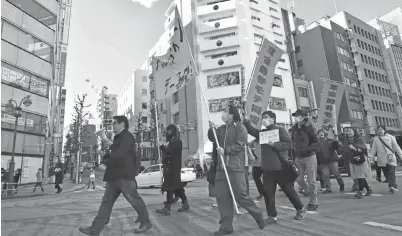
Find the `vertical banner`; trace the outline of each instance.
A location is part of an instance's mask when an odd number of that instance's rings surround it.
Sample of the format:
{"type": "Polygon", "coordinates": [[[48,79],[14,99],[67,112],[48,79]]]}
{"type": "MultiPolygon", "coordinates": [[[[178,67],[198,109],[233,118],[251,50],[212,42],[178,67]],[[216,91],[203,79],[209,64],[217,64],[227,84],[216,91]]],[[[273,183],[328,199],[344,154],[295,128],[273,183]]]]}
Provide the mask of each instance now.
{"type": "Polygon", "coordinates": [[[336,120],[339,115],[339,108],[334,113],[334,107],[340,107],[340,106],[345,89],[345,85],[341,83],[335,81],[329,80],[324,80],[324,83],[320,102],[319,109],[319,114],[316,126],[318,130],[319,129],[324,129],[327,133],[330,125],[335,127],[334,120],[336,120]]]}
{"type": "Polygon", "coordinates": [[[58,86],[63,87],[64,87],[65,83],[66,66],[67,58],[67,45],[65,44],[61,44],[60,66],[58,86]]]}
{"type": "Polygon", "coordinates": [[[260,129],[262,124],[261,115],[263,111],[267,110],[269,105],[270,95],[272,88],[274,80],[274,75],[275,67],[282,55],[283,51],[273,43],[269,41],[265,38],[261,47],[259,54],[253,73],[250,84],[249,90],[246,97],[247,98],[246,109],[248,115],[252,126],[257,129],[260,129]]]}
{"type": "Polygon", "coordinates": [[[245,81],[245,77],[244,66],[242,66],[241,69],[240,75],[241,91],[241,99],[243,102],[246,98],[245,95],[246,97],[245,81]]]}

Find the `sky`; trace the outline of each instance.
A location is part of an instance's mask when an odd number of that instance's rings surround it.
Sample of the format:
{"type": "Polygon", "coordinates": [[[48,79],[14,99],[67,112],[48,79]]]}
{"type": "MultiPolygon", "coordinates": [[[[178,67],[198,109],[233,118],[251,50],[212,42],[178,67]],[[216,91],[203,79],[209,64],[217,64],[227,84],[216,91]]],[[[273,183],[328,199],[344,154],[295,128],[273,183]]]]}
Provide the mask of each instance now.
{"type": "MultiPolygon", "coordinates": [[[[128,80],[135,69],[139,69],[147,58],[149,51],[164,31],[165,13],[172,0],[73,0],[71,18],[66,73],[66,84],[67,94],[65,127],[70,124],[74,97],[78,94],[88,93],[88,104],[92,104],[91,111],[97,117],[95,112],[97,96],[84,79],[88,78],[97,87],[107,86],[110,93],[118,93],[128,80]]],[[[338,11],[345,11],[365,21],[372,19],[376,16],[381,16],[395,8],[401,6],[400,0],[383,0],[380,5],[378,0],[336,0],[338,11]]],[[[305,19],[307,24],[326,15],[331,16],[335,14],[334,0],[293,0],[295,4],[294,11],[299,18],[305,19]]],[[[288,0],[281,0],[281,6],[286,8],[288,0]]]]}

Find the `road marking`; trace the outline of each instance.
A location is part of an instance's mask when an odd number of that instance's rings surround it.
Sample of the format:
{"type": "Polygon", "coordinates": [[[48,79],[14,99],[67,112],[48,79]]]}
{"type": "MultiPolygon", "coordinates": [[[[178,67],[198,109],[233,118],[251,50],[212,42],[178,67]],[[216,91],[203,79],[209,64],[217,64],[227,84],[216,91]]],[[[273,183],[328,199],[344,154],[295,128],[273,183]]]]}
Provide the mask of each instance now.
{"type": "MultiPolygon", "coordinates": [[[[382,194],[371,194],[371,196],[379,197],[384,195],[382,194]]],[[[351,192],[349,193],[343,193],[347,195],[352,195],[357,194],[355,192],[351,192]]]]}
{"type": "Polygon", "coordinates": [[[402,231],[402,227],[400,226],[398,226],[386,224],[374,222],[364,222],[363,224],[372,226],[386,228],[386,229],[390,229],[398,231],[402,231]]]}
{"type": "MultiPolygon", "coordinates": [[[[284,209],[287,209],[295,211],[297,210],[292,207],[286,206],[277,206],[284,209]]],[[[320,212],[312,211],[308,211],[308,214],[317,214],[320,212]]]]}

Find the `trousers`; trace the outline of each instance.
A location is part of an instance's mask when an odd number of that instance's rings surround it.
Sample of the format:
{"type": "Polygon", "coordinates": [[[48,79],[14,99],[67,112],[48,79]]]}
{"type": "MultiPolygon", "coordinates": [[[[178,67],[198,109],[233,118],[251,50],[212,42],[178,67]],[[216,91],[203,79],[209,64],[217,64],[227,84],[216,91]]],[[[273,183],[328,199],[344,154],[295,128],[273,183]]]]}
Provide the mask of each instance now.
{"type": "Polygon", "coordinates": [[[299,176],[297,180],[298,184],[306,191],[308,190],[310,198],[309,204],[315,205],[318,204],[317,189],[316,185],[317,169],[317,160],[316,155],[313,155],[309,157],[297,158],[296,159],[295,163],[300,172],[299,176]],[[307,178],[308,186],[304,178],[305,175],[307,175],[307,178]]]}
{"type": "Polygon", "coordinates": [[[258,191],[260,195],[263,195],[264,193],[264,189],[263,184],[261,179],[263,172],[261,167],[253,166],[252,169],[252,176],[255,183],[258,191]]]}

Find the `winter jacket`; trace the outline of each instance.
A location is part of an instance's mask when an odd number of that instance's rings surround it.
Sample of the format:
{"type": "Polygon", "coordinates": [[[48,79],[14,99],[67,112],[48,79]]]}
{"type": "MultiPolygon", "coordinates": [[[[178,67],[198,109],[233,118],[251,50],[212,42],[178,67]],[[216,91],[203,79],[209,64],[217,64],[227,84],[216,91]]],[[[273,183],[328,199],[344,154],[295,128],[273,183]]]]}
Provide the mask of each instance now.
{"type": "Polygon", "coordinates": [[[263,170],[268,172],[280,170],[287,168],[282,165],[281,159],[286,161],[288,158],[288,149],[292,149],[293,145],[292,141],[289,136],[288,132],[282,127],[278,126],[274,124],[263,130],[258,130],[253,127],[252,126],[249,121],[245,121],[244,123],[250,135],[254,136],[257,139],[259,139],[259,133],[261,132],[273,130],[278,129],[279,131],[279,137],[280,141],[275,143],[271,145],[265,144],[261,144],[261,166],[263,170]]]}
{"type": "Polygon", "coordinates": [[[42,172],[37,172],[36,175],[37,181],[38,183],[42,183],[43,181],[43,177],[42,172]]]}
{"type": "Polygon", "coordinates": [[[309,157],[320,151],[317,134],[312,122],[308,119],[306,119],[300,124],[295,124],[291,129],[291,139],[293,142],[293,154],[295,158],[302,158],[309,157]]]}
{"type": "Polygon", "coordinates": [[[336,152],[337,146],[339,146],[337,140],[330,140],[325,138],[323,139],[319,139],[319,146],[320,150],[316,153],[317,157],[317,160],[318,164],[328,164],[335,161],[338,161],[338,156],[336,152]]]}
{"type": "Polygon", "coordinates": [[[397,166],[397,160],[395,155],[395,151],[401,158],[402,156],[402,151],[395,139],[392,135],[386,134],[383,136],[381,136],[381,138],[386,145],[387,143],[388,148],[381,142],[380,137],[376,137],[373,139],[373,143],[370,151],[370,155],[368,156],[372,157],[377,156],[377,165],[380,167],[384,167],[387,165],[397,166]],[[390,148],[393,150],[392,151],[388,149],[390,148]]]}
{"type": "MultiPolygon", "coordinates": [[[[233,123],[221,126],[216,129],[216,133],[220,147],[224,148],[224,157],[223,157],[227,170],[236,171],[240,171],[244,172],[245,168],[245,146],[247,142],[247,130],[245,126],[241,123],[237,122],[233,122],[233,123]]],[[[211,142],[215,142],[215,138],[212,129],[209,129],[208,133],[208,137],[211,142]]],[[[218,163],[217,170],[223,169],[222,161],[220,157],[218,157],[218,163]]]]}
{"type": "Polygon", "coordinates": [[[163,173],[164,179],[162,186],[162,191],[173,191],[178,189],[182,187],[181,180],[182,155],[182,142],[179,138],[175,140],[170,142],[167,146],[161,145],[160,148],[164,156],[163,161],[163,165],[164,169],[163,173]]]}
{"type": "Polygon", "coordinates": [[[343,139],[343,145],[341,149],[343,153],[343,157],[346,161],[350,161],[355,157],[358,155],[358,151],[356,151],[352,149],[351,150],[349,146],[350,144],[352,145],[357,149],[358,149],[366,155],[367,155],[367,147],[362,137],[352,138],[351,138],[348,137],[343,139]]]}

